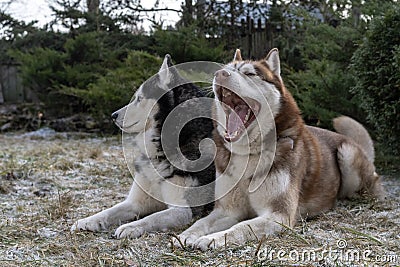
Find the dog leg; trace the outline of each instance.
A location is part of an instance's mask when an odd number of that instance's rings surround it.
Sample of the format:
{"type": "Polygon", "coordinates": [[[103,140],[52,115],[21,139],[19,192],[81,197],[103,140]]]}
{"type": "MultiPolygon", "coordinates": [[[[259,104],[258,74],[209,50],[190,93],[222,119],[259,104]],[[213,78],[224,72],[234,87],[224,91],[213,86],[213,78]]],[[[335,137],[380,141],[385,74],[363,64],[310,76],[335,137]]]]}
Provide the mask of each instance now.
{"type": "Polygon", "coordinates": [[[123,238],[127,237],[132,238],[137,238],[141,236],[146,232],[162,231],[166,231],[172,228],[182,227],[187,225],[191,222],[192,218],[192,213],[191,208],[182,208],[172,207],[165,210],[154,213],[144,218],[137,221],[125,224],[121,226],[116,230],[115,235],[116,238],[123,238]]]}
{"type": "Polygon", "coordinates": [[[382,199],[384,198],[385,194],[384,190],[381,184],[379,176],[376,174],[374,165],[368,159],[364,152],[357,145],[350,143],[343,143],[338,150],[338,162],[342,177],[341,187],[339,194],[339,198],[351,198],[358,195],[360,193],[365,193],[370,196],[382,199]]]}
{"type": "Polygon", "coordinates": [[[71,226],[71,231],[84,230],[93,231],[95,232],[107,229],[112,225],[120,224],[123,222],[134,220],[140,216],[144,216],[159,210],[165,209],[166,205],[151,197],[138,186],[136,182],[133,182],[129,195],[124,201],[110,208],[89,217],[77,221],[71,226]]]}
{"type": "MultiPolygon", "coordinates": [[[[197,221],[189,228],[178,236],[181,242],[186,246],[193,246],[196,240],[201,237],[206,235],[227,229],[239,222],[240,218],[236,216],[229,215],[225,210],[221,209],[214,209],[209,215],[197,221]]],[[[176,247],[182,247],[178,240],[174,239],[172,244],[176,247]]]]}
{"type": "MultiPolygon", "coordinates": [[[[173,245],[177,247],[181,247],[181,243],[192,248],[197,239],[203,236],[228,229],[239,222],[244,220],[250,216],[249,212],[251,209],[247,196],[246,198],[248,183],[239,183],[223,197],[215,202],[214,209],[209,215],[197,221],[189,228],[178,236],[181,241],[175,240],[173,241],[173,245]]],[[[216,185],[216,193],[219,190],[224,190],[231,186],[232,180],[230,177],[223,177],[219,176],[219,181],[216,185]],[[228,183],[223,183],[224,181],[228,183]]]]}
{"type": "Polygon", "coordinates": [[[241,245],[246,243],[244,242],[260,240],[264,237],[279,231],[283,228],[281,224],[289,225],[289,219],[281,214],[271,213],[266,214],[249,220],[243,221],[239,223],[224,231],[218,232],[201,237],[194,242],[194,247],[202,250],[213,249],[223,247],[228,244],[236,244],[241,245]]]}

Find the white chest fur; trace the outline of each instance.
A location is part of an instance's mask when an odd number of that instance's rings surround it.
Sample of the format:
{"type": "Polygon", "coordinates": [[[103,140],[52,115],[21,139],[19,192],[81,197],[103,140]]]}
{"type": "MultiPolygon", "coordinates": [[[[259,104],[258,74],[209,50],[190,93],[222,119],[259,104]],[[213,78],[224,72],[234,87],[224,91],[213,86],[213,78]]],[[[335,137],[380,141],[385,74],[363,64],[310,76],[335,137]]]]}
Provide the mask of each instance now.
{"type": "Polygon", "coordinates": [[[270,173],[271,157],[261,157],[261,154],[245,155],[232,154],[230,162],[224,173],[220,174],[216,182],[216,198],[222,197],[227,198],[223,202],[231,202],[236,203],[240,202],[241,205],[247,206],[253,210],[258,215],[272,212],[271,203],[282,195],[288,188],[290,181],[290,176],[288,170],[278,170],[270,173]]]}

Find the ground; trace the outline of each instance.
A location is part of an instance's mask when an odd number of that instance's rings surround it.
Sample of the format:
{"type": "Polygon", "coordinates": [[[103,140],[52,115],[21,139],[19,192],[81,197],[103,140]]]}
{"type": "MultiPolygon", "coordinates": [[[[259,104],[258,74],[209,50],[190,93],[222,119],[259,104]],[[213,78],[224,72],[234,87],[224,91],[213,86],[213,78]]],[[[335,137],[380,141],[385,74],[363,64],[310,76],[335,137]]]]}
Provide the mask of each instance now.
{"type": "Polygon", "coordinates": [[[120,137],[99,137],[83,134],[54,133],[50,132],[43,134],[0,134],[0,266],[376,266],[400,266],[400,175],[383,175],[384,186],[388,192],[387,201],[359,200],[340,202],[337,208],[314,219],[300,222],[292,229],[287,228],[284,232],[256,242],[205,252],[169,247],[171,237],[184,229],[177,229],[168,233],[150,233],[138,239],[130,240],[117,240],[112,237],[114,229],[100,233],[79,232],[71,234],[69,230],[75,220],[92,214],[123,200],[129,190],[132,179],[124,160],[120,137]]]}

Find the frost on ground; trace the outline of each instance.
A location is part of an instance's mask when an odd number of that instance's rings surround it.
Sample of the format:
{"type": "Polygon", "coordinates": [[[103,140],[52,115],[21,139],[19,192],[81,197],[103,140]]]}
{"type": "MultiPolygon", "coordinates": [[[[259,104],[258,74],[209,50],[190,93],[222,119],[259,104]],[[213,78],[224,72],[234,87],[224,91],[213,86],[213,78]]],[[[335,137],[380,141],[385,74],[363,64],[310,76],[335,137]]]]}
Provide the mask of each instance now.
{"type": "Polygon", "coordinates": [[[185,250],[168,247],[172,236],[179,233],[182,229],[169,233],[151,233],[135,240],[117,240],[112,237],[113,230],[100,233],[79,232],[72,234],[68,231],[75,220],[92,214],[123,200],[129,190],[132,179],[124,160],[120,137],[96,137],[84,135],[49,133],[45,135],[26,134],[0,135],[0,266],[218,266],[381,266],[400,266],[400,175],[383,176],[384,185],[388,193],[388,201],[380,202],[363,200],[340,202],[336,209],[311,220],[299,222],[294,229],[287,229],[278,235],[254,242],[215,251],[201,252],[194,250],[185,250]]]}

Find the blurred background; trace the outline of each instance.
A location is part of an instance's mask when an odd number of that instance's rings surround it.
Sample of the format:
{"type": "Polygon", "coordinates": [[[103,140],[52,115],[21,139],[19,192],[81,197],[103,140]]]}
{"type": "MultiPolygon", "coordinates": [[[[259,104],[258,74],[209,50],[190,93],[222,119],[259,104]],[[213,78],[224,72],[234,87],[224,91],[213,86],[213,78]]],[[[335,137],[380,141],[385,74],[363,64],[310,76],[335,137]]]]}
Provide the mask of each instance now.
{"type": "MultiPolygon", "coordinates": [[[[127,104],[140,84],[157,72],[165,54],[169,53],[175,63],[201,60],[227,63],[232,59],[235,49],[240,48],[245,59],[261,59],[274,47],[279,48],[282,65],[282,75],[286,85],[295,97],[307,123],[330,129],[332,118],[342,114],[350,116],[366,124],[382,151],[393,156],[400,155],[400,10],[398,0],[377,0],[263,1],[171,0],[167,1],[113,0],[42,0],[38,1],[10,0],[0,0],[0,132],[33,131],[45,126],[58,131],[80,131],[107,134],[119,131],[110,120],[110,113],[127,104]]],[[[383,162],[389,161],[385,156],[383,162]]]]}

